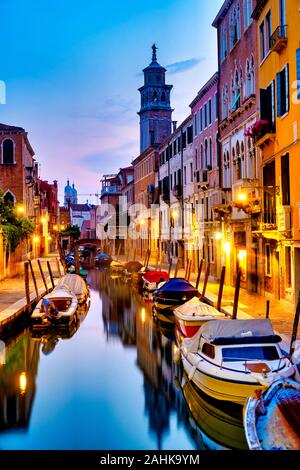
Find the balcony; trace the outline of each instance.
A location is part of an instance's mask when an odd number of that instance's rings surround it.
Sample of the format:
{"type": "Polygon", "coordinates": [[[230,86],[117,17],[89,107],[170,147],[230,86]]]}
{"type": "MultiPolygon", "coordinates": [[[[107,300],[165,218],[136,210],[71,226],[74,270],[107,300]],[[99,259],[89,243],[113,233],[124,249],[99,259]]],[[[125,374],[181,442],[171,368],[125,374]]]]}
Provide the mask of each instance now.
{"type": "Polygon", "coordinates": [[[183,194],[182,187],[181,185],[177,185],[173,187],[173,196],[177,198],[178,199],[182,198],[183,194]]]}
{"type": "Polygon", "coordinates": [[[278,241],[290,238],[292,226],[291,221],[291,206],[277,206],[276,208],[265,210],[260,220],[257,221],[257,226],[252,229],[258,234],[259,234],[265,238],[278,240],[278,241]]]}
{"type": "Polygon", "coordinates": [[[242,179],[233,184],[232,189],[232,195],[233,207],[242,210],[247,214],[259,214],[262,210],[261,199],[261,191],[258,185],[258,180],[254,179],[242,179]]]}
{"type": "Polygon", "coordinates": [[[287,37],[287,25],[285,25],[277,27],[270,39],[271,45],[271,50],[280,53],[287,45],[288,40],[287,37]]]}
{"type": "Polygon", "coordinates": [[[253,138],[256,147],[262,148],[262,147],[270,142],[275,140],[275,128],[274,124],[266,120],[258,120],[248,130],[246,134],[246,136],[253,138]]]}
{"type": "Polygon", "coordinates": [[[101,191],[101,197],[105,196],[106,195],[120,195],[122,192],[122,186],[118,185],[112,185],[108,186],[104,186],[101,191]]]}

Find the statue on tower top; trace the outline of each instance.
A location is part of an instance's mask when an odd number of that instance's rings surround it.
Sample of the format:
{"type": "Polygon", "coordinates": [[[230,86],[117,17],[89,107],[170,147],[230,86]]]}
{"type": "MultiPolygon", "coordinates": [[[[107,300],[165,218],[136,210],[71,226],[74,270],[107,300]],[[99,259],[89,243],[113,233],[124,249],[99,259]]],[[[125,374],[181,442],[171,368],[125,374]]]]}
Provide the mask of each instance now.
{"type": "Polygon", "coordinates": [[[152,46],[152,52],[153,50],[152,57],[152,62],[157,62],[157,51],[158,49],[155,43],[152,46]]]}

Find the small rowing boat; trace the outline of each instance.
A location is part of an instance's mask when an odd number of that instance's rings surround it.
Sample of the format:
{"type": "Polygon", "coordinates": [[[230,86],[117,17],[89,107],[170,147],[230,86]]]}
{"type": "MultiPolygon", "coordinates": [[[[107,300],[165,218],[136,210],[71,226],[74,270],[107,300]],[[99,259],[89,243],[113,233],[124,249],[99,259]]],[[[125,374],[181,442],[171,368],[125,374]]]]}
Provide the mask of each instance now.
{"type": "Polygon", "coordinates": [[[280,379],[272,384],[269,388],[262,393],[259,391],[247,400],[244,410],[244,424],[247,442],[250,450],[300,450],[300,384],[290,379],[286,380],[280,379]]]}
{"type": "Polygon", "coordinates": [[[167,272],[163,271],[157,271],[153,270],[155,271],[149,271],[144,274],[143,274],[142,278],[143,284],[143,289],[149,292],[151,292],[155,291],[160,283],[169,281],[169,276],[167,272]]]}
{"type": "Polygon", "coordinates": [[[90,293],[86,283],[84,279],[79,275],[73,274],[66,274],[66,275],[62,277],[58,280],[57,287],[58,288],[62,288],[66,287],[68,289],[74,294],[76,295],[79,304],[82,304],[86,302],[89,297],[90,293]]]}
{"type": "Polygon", "coordinates": [[[205,322],[215,320],[222,320],[226,319],[226,315],[222,313],[213,307],[202,302],[198,297],[194,297],[189,301],[178,307],[174,310],[175,320],[179,336],[181,336],[184,338],[191,338],[197,333],[199,329],[205,322]]]}

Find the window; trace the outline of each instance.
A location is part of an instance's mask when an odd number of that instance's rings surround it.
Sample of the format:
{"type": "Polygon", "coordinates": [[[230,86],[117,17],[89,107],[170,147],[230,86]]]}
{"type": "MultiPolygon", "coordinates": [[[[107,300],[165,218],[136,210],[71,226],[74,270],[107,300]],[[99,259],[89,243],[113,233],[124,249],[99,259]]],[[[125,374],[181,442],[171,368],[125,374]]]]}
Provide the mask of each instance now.
{"type": "Polygon", "coordinates": [[[204,155],[203,150],[203,146],[201,143],[200,155],[200,159],[201,169],[204,169],[204,155]]]}
{"type": "Polygon", "coordinates": [[[208,117],[207,112],[207,102],[204,107],[204,128],[206,129],[208,125],[207,120],[208,117]]]}
{"type": "Polygon", "coordinates": [[[283,70],[281,72],[277,73],[277,116],[281,117],[289,111],[289,68],[288,63],[283,70]]]}
{"type": "Polygon", "coordinates": [[[193,126],[189,126],[187,130],[187,143],[190,144],[193,142],[193,126]]]}
{"type": "Polygon", "coordinates": [[[240,10],[239,5],[236,5],[233,9],[233,10],[230,17],[230,49],[232,49],[238,41],[240,38],[240,10]]]}
{"type": "Polygon", "coordinates": [[[171,191],[173,188],[173,176],[171,173],[170,178],[171,191]]]}
{"type": "Polygon", "coordinates": [[[252,22],[252,17],[251,17],[253,9],[252,0],[244,0],[244,29],[246,30],[252,22]]]}
{"type": "Polygon", "coordinates": [[[269,122],[270,128],[275,128],[275,86],[274,81],[265,89],[261,89],[260,92],[260,114],[261,120],[265,120],[269,122]]]}
{"type": "Polygon", "coordinates": [[[216,358],[215,357],[215,350],[214,346],[210,344],[205,342],[202,347],[202,353],[208,357],[212,359],[216,358]]]}
{"type": "Polygon", "coordinates": [[[197,112],[194,116],[194,135],[197,136],[198,134],[198,117],[197,112]]]}
{"type": "Polygon", "coordinates": [[[197,171],[198,167],[198,151],[199,150],[195,149],[195,168],[197,171]]]}
{"type": "Polygon", "coordinates": [[[2,163],[5,164],[13,164],[15,163],[14,150],[14,143],[11,139],[7,139],[3,141],[2,148],[2,163]]]}
{"type": "Polygon", "coordinates": [[[226,119],[228,116],[228,89],[226,85],[223,87],[222,94],[222,120],[226,119]]]}
{"type": "Polygon", "coordinates": [[[14,205],[15,201],[15,198],[13,194],[9,191],[7,191],[4,196],[3,199],[5,203],[9,203],[14,205]]]}
{"type": "Polygon", "coordinates": [[[187,178],[186,165],[184,168],[184,184],[187,184],[187,178]]]}
{"type": "Polygon", "coordinates": [[[212,102],[211,98],[208,102],[208,125],[211,125],[212,121],[212,102]]]}
{"type": "Polygon", "coordinates": [[[166,101],[166,96],[165,92],[162,92],[161,97],[161,102],[165,103],[166,101]]]}
{"type": "Polygon", "coordinates": [[[245,360],[266,360],[270,361],[279,359],[278,351],[276,346],[248,346],[244,347],[233,347],[223,348],[222,350],[223,362],[237,362],[245,360]]]}
{"type": "Polygon", "coordinates": [[[224,24],[221,29],[221,61],[222,61],[226,58],[228,54],[228,50],[227,33],[227,29],[225,24],[224,24]]]}
{"type": "Polygon", "coordinates": [[[260,39],[260,55],[261,61],[265,58],[266,54],[266,50],[265,33],[265,26],[264,22],[262,22],[259,29],[260,39]]]}
{"type": "Polygon", "coordinates": [[[187,136],[186,132],[187,131],[183,132],[182,137],[182,148],[185,149],[186,147],[187,136]]]}
{"type": "Polygon", "coordinates": [[[212,169],[212,140],[210,137],[209,144],[209,168],[212,169]]]}
{"type": "Polygon", "coordinates": [[[193,180],[193,163],[190,163],[190,181],[192,184],[193,180]]]}
{"type": "Polygon", "coordinates": [[[266,244],[265,247],[265,272],[266,276],[271,276],[272,272],[271,267],[271,248],[270,244],[266,244]]]}
{"type": "Polygon", "coordinates": [[[177,144],[176,146],[177,142],[176,139],[173,143],[173,154],[176,155],[177,151],[177,144]]]}
{"type": "Polygon", "coordinates": [[[207,168],[208,164],[208,142],[209,141],[205,140],[205,168],[207,168]]]}
{"type": "Polygon", "coordinates": [[[269,11],[266,16],[266,44],[267,52],[270,51],[271,47],[272,26],[271,21],[271,12],[269,11]]]}
{"type": "Polygon", "coordinates": [[[169,158],[172,158],[173,154],[173,147],[171,144],[169,147],[169,158]]]}
{"type": "Polygon", "coordinates": [[[280,18],[280,22],[281,26],[285,26],[286,24],[286,0],[279,0],[280,18]]]}
{"type": "Polygon", "coordinates": [[[281,179],[282,201],[282,205],[285,206],[289,206],[290,204],[290,171],[289,154],[287,153],[287,154],[282,156],[281,159],[281,179]]]}

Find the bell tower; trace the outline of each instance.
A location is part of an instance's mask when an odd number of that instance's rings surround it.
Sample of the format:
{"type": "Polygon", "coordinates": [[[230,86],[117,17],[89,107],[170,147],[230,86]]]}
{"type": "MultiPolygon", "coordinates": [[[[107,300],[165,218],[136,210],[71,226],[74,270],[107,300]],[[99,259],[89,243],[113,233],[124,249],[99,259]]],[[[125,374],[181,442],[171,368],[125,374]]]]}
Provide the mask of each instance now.
{"type": "Polygon", "coordinates": [[[150,65],[143,70],[144,76],[144,84],[139,90],[141,97],[141,108],[139,112],[140,120],[140,152],[142,153],[151,145],[160,143],[168,137],[172,131],[172,114],[173,110],[170,103],[170,96],[173,86],[166,84],[165,74],[167,70],[157,62],[157,47],[153,43],[152,50],[152,61],[150,65]]]}

